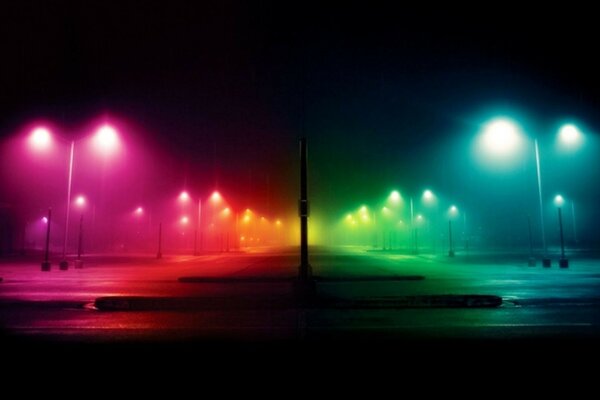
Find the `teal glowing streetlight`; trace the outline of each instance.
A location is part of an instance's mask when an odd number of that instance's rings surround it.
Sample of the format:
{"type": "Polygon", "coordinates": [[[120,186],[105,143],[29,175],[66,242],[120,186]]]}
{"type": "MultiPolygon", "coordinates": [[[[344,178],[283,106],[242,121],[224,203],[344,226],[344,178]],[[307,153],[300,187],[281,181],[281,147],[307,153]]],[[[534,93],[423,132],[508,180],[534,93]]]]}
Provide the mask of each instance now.
{"type": "Polygon", "coordinates": [[[564,240],[563,232],[562,213],[562,207],[565,202],[564,198],[559,194],[554,197],[554,203],[557,208],[560,234],[561,253],[561,257],[559,260],[559,264],[560,268],[569,268],[569,260],[565,257],[564,240]]]}
{"type": "MultiPolygon", "coordinates": [[[[484,150],[487,156],[495,158],[497,160],[511,158],[519,151],[524,141],[524,137],[519,126],[512,120],[505,118],[497,118],[488,123],[484,128],[482,133],[479,138],[479,147],[484,150]]],[[[543,196],[539,147],[537,138],[533,139],[536,169],[537,187],[540,215],[540,227],[543,251],[543,265],[550,268],[551,262],[547,254],[547,244],[545,230],[544,215],[543,196]]],[[[583,136],[580,130],[573,124],[565,124],[558,130],[558,144],[563,148],[573,149],[581,145],[583,141],[583,136]]],[[[530,265],[532,265],[532,261],[530,257],[530,265]]]]}
{"type": "Polygon", "coordinates": [[[562,126],[559,130],[558,135],[558,140],[561,145],[564,149],[568,149],[573,150],[579,148],[583,143],[584,136],[577,126],[571,123],[567,123],[562,126]]]}

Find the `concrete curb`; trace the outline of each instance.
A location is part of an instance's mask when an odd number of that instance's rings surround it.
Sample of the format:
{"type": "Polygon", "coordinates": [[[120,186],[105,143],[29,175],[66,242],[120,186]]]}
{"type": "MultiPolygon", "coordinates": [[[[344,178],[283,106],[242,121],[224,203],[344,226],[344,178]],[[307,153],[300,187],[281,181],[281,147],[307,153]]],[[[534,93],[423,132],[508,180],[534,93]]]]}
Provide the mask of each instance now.
{"type": "MultiPolygon", "coordinates": [[[[294,282],[297,277],[213,277],[191,276],[178,277],[178,281],[182,283],[270,283],[279,283],[294,282]]],[[[401,281],[413,281],[424,280],[426,277],[419,275],[396,275],[394,276],[368,276],[346,277],[324,277],[314,276],[313,281],[320,283],[336,283],[359,282],[378,282],[401,281]]]]}
{"type": "Polygon", "coordinates": [[[292,282],[297,278],[293,277],[213,277],[191,276],[186,276],[182,277],[178,277],[178,281],[182,283],[279,283],[292,282]]]}
{"type": "Polygon", "coordinates": [[[368,276],[346,277],[312,277],[316,282],[331,283],[359,282],[374,282],[397,281],[413,281],[424,280],[426,277],[419,275],[396,275],[394,276],[368,276]]]}
{"type": "Polygon", "coordinates": [[[94,304],[97,309],[103,311],[183,311],[265,309],[298,309],[302,308],[315,309],[395,309],[418,308],[493,308],[502,305],[502,297],[490,295],[431,295],[357,299],[350,300],[337,298],[317,297],[303,301],[292,296],[264,297],[255,296],[249,297],[149,297],[137,296],[110,296],[97,298],[94,304]]]}

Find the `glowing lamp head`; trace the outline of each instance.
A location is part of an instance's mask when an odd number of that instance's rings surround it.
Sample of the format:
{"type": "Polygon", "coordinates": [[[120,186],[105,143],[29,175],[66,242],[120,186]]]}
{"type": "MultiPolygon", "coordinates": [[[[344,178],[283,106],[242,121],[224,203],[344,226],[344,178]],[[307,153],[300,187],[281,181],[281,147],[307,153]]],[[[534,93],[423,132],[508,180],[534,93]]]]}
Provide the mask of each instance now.
{"type": "Polygon", "coordinates": [[[502,156],[511,154],[518,146],[520,141],[520,137],[519,130],[516,124],[509,120],[504,118],[498,118],[488,123],[484,130],[482,138],[482,143],[486,150],[491,153],[502,156]]]}
{"type": "Polygon", "coordinates": [[[451,217],[453,217],[457,215],[458,213],[458,209],[455,205],[451,205],[448,210],[448,215],[451,217]]]}
{"type": "Polygon", "coordinates": [[[275,223],[277,227],[280,227],[282,224],[281,220],[277,219],[275,223]]]}
{"type": "Polygon", "coordinates": [[[187,225],[189,222],[189,218],[187,216],[183,216],[182,218],[181,216],[180,223],[183,225],[187,225]]]}
{"type": "Polygon", "coordinates": [[[226,207],[226,208],[222,210],[222,215],[225,217],[229,216],[231,213],[231,211],[229,207],[226,207]]]}
{"type": "Polygon", "coordinates": [[[95,143],[99,149],[106,153],[110,152],[116,149],[119,141],[117,132],[112,126],[108,125],[103,125],[97,130],[95,138],[95,143]]]}
{"type": "Polygon", "coordinates": [[[82,195],[78,196],[77,196],[75,200],[75,205],[79,207],[83,207],[85,205],[86,201],[84,196],[82,195]]]}
{"type": "Polygon", "coordinates": [[[576,126],[572,124],[563,125],[559,131],[559,137],[561,144],[562,144],[568,147],[573,147],[577,146],[581,143],[583,135],[582,135],[580,130],[576,126]]]}
{"type": "Polygon", "coordinates": [[[211,196],[210,198],[211,202],[216,203],[217,203],[221,202],[222,198],[222,197],[218,191],[214,191],[211,196]]]}
{"type": "Polygon", "coordinates": [[[423,216],[420,214],[419,213],[416,217],[416,220],[419,222],[423,220],[423,216]]]}
{"type": "Polygon", "coordinates": [[[142,207],[137,207],[139,208],[136,208],[135,212],[138,216],[139,215],[143,214],[143,209],[142,207]]]}
{"type": "Polygon", "coordinates": [[[359,212],[360,210],[360,213],[364,215],[365,214],[368,212],[368,208],[364,205],[362,207],[361,205],[359,212]]]}
{"type": "Polygon", "coordinates": [[[561,207],[564,205],[565,201],[562,195],[558,194],[560,195],[556,195],[554,199],[554,203],[556,207],[561,207]]]}
{"type": "Polygon", "coordinates": [[[44,150],[48,148],[51,143],[51,136],[50,132],[47,128],[43,127],[38,127],[33,130],[29,138],[29,142],[32,147],[37,150],[44,150]]]}
{"type": "Polygon", "coordinates": [[[47,224],[48,222],[48,218],[46,217],[42,217],[42,223],[47,224]]]}
{"type": "Polygon", "coordinates": [[[183,202],[186,202],[190,200],[190,197],[187,191],[182,191],[179,196],[179,200],[183,202]]]}
{"type": "Polygon", "coordinates": [[[428,189],[423,192],[423,199],[426,201],[431,201],[434,199],[434,195],[432,191],[428,189]]]}
{"type": "Polygon", "coordinates": [[[401,198],[401,197],[400,193],[396,190],[395,190],[393,191],[392,191],[389,197],[389,199],[392,203],[396,204],[400,202],[401,198]]]}

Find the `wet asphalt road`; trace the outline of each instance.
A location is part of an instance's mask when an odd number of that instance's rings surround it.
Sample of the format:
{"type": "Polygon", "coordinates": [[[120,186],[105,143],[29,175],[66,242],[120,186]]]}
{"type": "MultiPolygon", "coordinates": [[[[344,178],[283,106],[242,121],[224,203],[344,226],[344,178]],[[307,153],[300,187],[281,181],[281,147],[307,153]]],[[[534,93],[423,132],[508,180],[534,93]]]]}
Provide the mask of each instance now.
{"type": "Polygon", "coordinates": [[[311,257],[314,275],[332,278],[333,282],[317,283],[317,295],[349,300],[359,300],[371,306],[347,309],[310,307],[244,307],[244,303],[256,298],[285,299],[292,293],[292,283],[284,279],[295,277],[298,259],[294,249],[266,249],[244,253],[212,254],[197,256],[172,256],[158,261],[149,256],[88,256],[83,269],[59,271],[56,265],[50,273],[41,272],[37,263],[23,259],[1,260],[0,269],[0,326],[8,337],[20,339],[84,343],[164,343],[225,341],[229,343],[250,342],[258,343],[310,341],[371,343],[379,341],[428,340],[495,340],[505,342],[543,339],[573,341],[581,340],[596,341],[600,336],[600,261],[586,258],[573,259],[570,269],[528,267],[524,258],[475,254],[458,256],[453,259],[443,256],[419,256],[370,251],[357,248],[316,248],[311,257]],[[420,308],[390,309],[376,306],[382,301],[404,296],[433,294],[489,294],[503,297],[503,305],[496,308],[420,308]],[[104,296],[146,296],[211,299],[208,307],[184,306],[174,310],[161,309],[138,311],[100,311],[94,308],[94,299],[104,296]],[[421,274],[426,279],[417,281],[335,282],[335,278],[421,274]],[[235,277],[243,281],[236,283],[182,283],[177,280],[182,276],[235,277]],[[243,279],[257,277],[283,278],[281,282],[244,283],[243,279]]]}

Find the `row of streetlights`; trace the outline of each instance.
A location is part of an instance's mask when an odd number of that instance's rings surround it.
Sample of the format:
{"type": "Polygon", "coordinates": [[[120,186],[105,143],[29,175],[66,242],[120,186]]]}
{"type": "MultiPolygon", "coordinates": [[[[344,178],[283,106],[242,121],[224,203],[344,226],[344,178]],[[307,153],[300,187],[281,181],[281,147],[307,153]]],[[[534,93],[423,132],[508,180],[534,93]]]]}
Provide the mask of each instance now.
{"type": "MultiPolygon", "coordinates": [[[[33,129],[29,137],[29,144],[31,149],[37,152],[44,152],[49,150],[55,142],[62,142],[69,145],[69,153],[67,165],[68,176],[67,183],[66,209],[65,213],[64,236],[62,258],[58,265],[61,270],[67,270],[69,266],[66,256],[66,252],[71,206],[72,182],[75,156],[75,144],[80,141],[91,137],[93,140],[93,146],[95,150],[105,155],[112,153],[119,147],[120,143],[119,137],[115,128],[109,124],[104,123],[93,132],[75,139],[67,139],[50,130],[48,127],[40,126],[33,129]]],[[[45,254],[45,258],[41,265],[42,271],[50,271],[51,265],[48,259],[51,212],[49,209],[48,216],[48,222],[45,254]]],[[[74,267],[79,268],[82,266],[81,257],[81,243],[83,215],[80,220],[80,230],[78,250],[78,257],[74,267]]],[[[82,206],[85,201],[84,197],[77,197],[76,204],[82,206]]]]}
{"type": "MultiPolygon", "coordinates": [[[[421,213],[415,213],[415,196],[409,196],[409,246],[414,254],[418,252],[418,231],[417,226],[421,224],[425,219],[421,213]]],[[[378,211],[369,212],[369,208],[363,204],[356,213],[356,217],[351,213],[346,214],[344,219],[346,224],[352,227],[358,224],[368,224],[372,222],[376,229],[377,227],[378,211]]],[[[399,191],[393,190],[386,199],[381,209],[381,218],[388,221],[397,214],[399,207],[403,201],[403,198],[399,191]]],[[[452,240],[452,220],[458,216],[458,208],[454,205],[450,205],[447,211],[447,215],[449,223],[449,231],[448,256],[454,256],[455,252],[452,240]]],[[[437,196],[429,189],[425,189],[420,196],[420,203],[432,207],[437,205],[438,201],[437,196]]],[[[405,225],[403,218],[393,222],[394,229],[390,228],[390,250],[392,247],[391,235],[393,230],[405,225]]],[[[385,232],[383,242],[384,240],[383,248],[385,248],[385,232]]],[[[390,224],[382,223],[382,227],[390,224]]]]}
{"type": "MultiPolygon", "coordinates": [[[[484,126],[479,138],[479,142],[486,155],[502,160],[512,157],[519,149],[520,144],[524,141],[524,136],[518,124],[509,118],[502,117],[493,119],[484,126]]],[[[540,217],[540,228],[543,252],[542,263],[544,267],[551,267],[551,262],[548,253],[545,228],[542,178],[539,146],[537,137],[533,137],[533,143],[536,171],[536,178],[540,217]]],[[[557,140],[560,145],[572,149],[579,147],[583,142],[583,135],[577,126],[573,124],[564,124],[558,131],[557,140]]],[[[561,208],[565,201],[559,194],[555,199],[555,204],[558,209],[561,241],[561,257],[559,261],[559,266],[565,268],[569,266],[568,260],[565,256],[562,223],[562,213],[561,208]]],[[[529,266],[536,266],[535,258],[530,253],[529,266]]],[[[530,233],[530,250],[533,254],[532,238],[530,233]]]]}
{"type": "MultiPolygon", "coordinates": [[[[85,139],[92,139],[92,146],[95,151],[106,156],[115,152],[121,144],[118,132],[113,126],[108,123],[104,123],[88,134],[68,139],[58,134],[48,126],[36,126],[29,132],[28,143],[30,150],[39,153],[47,152],[58,143],[66,144],[69,150],[67,163],[66,203],[64,229],[64,236],[61,260],[58,267],[62,270],[67,270],[69,266],[66,256],[72,204],[81,209],[85,204],[84,196],[79,196],[73,201],[72,196],[73,190],[73,174],[76,162],[76,144],[85,139]]],[[[194,254],[197,255],[203,248],[202,228],[203,206],[202,195],[197,195],[193,200],[188,191],[183,190],[178,197],[178,201],[184,205],[192,202],[197,205],[194,233],[194,254]]],[[[51,265],[48,261],[50,230],[52,211],[48,210],[47,220],[45,256],[42,266],[43,271],[51,271],[51,265]]],[[[78,256],[74,266],[79,269],[82,265],[81,256],[83,220],[83,212],[80,219],[80,227],[78,246],[78,256]]],[[[214,191],[209,195],[208,202],[215,206],[226,203],[218,191],[214,191]]],[[[187,225],[191,222],[189,216],[185,215],[180,218],[181,225],[187,225]]],[[[145,213],[143,207],[137,207],[134,212],[138,217],[145,213]]],[[[245,212],[243,218],[243,223],[247,225],[252,217],[245,212]]],[[[231,214],[231,209],[227,206],[222,211],[223,215],[227,217],[231,214]]],[[[275,222],[275,227],[280,228],[282,223],[279,218],[275,222]]],[[[242,237],[236,240],[243,241],[248,238],[242,237]]],[[[239,215],[236,212],[236,227],[239,215]]],[[[157,255],[161,256],[160,248],[157,255]]],[[[262,221],[268,221],[263,216],[262,221]]],[[[162,230],[162,224],[158,230],[162,230]]]]}

